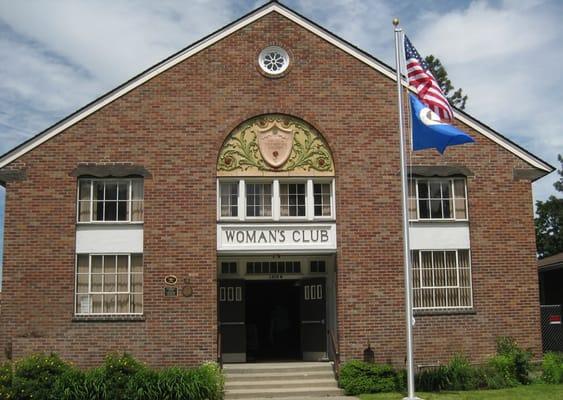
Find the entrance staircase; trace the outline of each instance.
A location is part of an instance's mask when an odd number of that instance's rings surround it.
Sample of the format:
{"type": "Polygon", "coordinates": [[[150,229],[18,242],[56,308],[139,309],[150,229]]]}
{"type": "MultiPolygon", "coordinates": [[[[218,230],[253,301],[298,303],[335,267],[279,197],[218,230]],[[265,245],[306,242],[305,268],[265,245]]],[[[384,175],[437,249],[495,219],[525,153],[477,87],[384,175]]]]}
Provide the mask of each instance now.
{"type": "Polygon", "coordinates": [[[332,362],[287,362],[284,363],[225,364],[223,370],[225,377],[225,400],[239,399],[298,398],[302,399],[331,396],[343,396],[343,391],[338,388],[333,371],[332,362]]]}

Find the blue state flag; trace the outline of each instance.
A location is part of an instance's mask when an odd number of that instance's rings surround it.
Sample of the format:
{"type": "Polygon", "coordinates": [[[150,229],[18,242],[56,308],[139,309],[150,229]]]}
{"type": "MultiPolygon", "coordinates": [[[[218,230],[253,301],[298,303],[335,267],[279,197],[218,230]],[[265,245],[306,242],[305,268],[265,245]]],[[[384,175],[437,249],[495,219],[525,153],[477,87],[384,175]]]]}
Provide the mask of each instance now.
{"type": "Polygon", "coordinates": [[[410,98],[412,118],[412,128],[413,150],[419,150],[431,148],[436,148],[442,155],[448,146],[458,145],[460,144],[474,142],[473,138],[452,125],[442,122],[437,114],[432,111],[413,94],[409,94],[410,98]]]}

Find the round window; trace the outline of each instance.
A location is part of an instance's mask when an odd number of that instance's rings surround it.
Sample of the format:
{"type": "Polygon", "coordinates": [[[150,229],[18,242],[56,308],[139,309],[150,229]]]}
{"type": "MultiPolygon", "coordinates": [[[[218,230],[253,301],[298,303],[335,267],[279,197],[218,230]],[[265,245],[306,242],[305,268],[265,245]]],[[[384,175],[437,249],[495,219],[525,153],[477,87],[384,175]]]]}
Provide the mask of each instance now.
{"type": "Polygon", "coordinates": [[[259,64],[261,68],[266,74],[271,75],[278,75],[284,72],[288,68],[289,64],[289,56],[287,52],[280,47],[276,46],[269,46],[261,51],[259,58],[259,64]]]}

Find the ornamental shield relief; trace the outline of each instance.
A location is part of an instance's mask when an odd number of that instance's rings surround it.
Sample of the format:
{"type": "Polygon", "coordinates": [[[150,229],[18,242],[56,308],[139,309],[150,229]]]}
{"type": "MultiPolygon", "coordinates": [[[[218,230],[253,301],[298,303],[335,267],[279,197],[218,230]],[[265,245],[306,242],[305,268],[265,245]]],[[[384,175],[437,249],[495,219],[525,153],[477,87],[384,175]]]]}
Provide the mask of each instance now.
{"type": "Polygon", "coordinates": [[[294,136],[293,130],[288,127],[284,127],[277,121],[267,123],[264,127],[259,127],[256,133],[258,146],[261,154],[265,162],[273,168],[279,168],[287,161],[291,154],[293,146],[294,136]]]}

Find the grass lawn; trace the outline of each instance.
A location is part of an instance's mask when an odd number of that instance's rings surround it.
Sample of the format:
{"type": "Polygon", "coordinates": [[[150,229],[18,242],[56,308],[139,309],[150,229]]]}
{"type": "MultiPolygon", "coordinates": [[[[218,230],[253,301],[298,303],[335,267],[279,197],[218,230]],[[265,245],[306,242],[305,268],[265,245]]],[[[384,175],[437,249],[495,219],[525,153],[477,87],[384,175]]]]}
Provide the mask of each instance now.
{"type": "MultiPolygon", "coordinates": [[[[530,399],[535,400],[563,400],[563,384],[556,385],[538,384],[531,384],[533,385],[521,386],[515,388],[496,390],[464,391],[454,392],[428,393],[416,393],[419,398],[426,400],[526,400],[530,399]]],[[[366,400],[400,400],[406,395],[399,393],[384,393],[380,394],[361,395],[359,399],[366,400]]]]}

